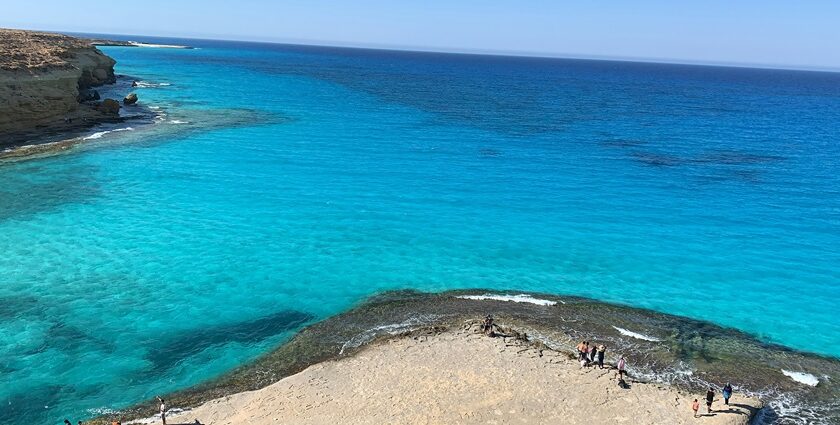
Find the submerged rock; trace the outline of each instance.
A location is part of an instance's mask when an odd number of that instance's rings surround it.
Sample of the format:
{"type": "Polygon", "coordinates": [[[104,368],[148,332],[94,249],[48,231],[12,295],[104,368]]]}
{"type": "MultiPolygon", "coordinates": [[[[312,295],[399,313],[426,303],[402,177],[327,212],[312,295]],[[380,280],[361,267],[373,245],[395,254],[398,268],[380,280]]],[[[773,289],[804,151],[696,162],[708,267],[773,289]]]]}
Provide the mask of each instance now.
{"type": "Polygon", "coordinates": [[[138,96],[134,93],[130,93],[123,99],[123,103],[126,105],[131,105],[135,104],[138,100],[138,96]]]}

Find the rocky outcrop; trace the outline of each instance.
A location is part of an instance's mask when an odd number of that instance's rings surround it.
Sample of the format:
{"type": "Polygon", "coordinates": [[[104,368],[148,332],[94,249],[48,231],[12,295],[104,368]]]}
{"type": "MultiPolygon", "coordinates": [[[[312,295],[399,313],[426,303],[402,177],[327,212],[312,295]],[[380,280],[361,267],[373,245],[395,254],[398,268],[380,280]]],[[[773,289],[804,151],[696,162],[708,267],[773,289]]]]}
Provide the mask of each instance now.
{"type": "Polygon", "coordinates": [[[89,41],[63,35],[28,31],[0,29],[0,147],[15,143],[15,139],[38,129],[57,127],[67,128],[68,123],[93,124],[100,118],[113,119],[112,109],[102,112],[92,104],[80,103],[80,101],[93,100],[86,95],[89,88],[115,82],[114,67],[115,61],[93,46],[89,41]]]}
{"type": "Polygon", "coordinates": [[[113,84],[116,80],[113,67],[117,62],[94,47],[91,49],[84,49],[77,52],[75,64],[81,69],[82,73],[79,80],[79,88],[82,89],[99,86],[105,84],[113,84]]]}
{"type": "Polygon", "coordinates": [[[126,105],[133,105],[138,102],[138,97],[136,93],[129,93],[123,100],[123,104],[126,105]]]}
{"type": "Polygon", "coordinates": [[[77,99],[80,103],[84,102],[88,102],[100,100],[100,93],[96,90],[87,90],[80,93],[77,99]]]}
{"type": "Polygon", "coordinates": [[[118,115],[121,107],[118,101],[111,99],[105,99],[104,101],[95,106],[96,110],[102,113],[110,115],[118,115]]]}

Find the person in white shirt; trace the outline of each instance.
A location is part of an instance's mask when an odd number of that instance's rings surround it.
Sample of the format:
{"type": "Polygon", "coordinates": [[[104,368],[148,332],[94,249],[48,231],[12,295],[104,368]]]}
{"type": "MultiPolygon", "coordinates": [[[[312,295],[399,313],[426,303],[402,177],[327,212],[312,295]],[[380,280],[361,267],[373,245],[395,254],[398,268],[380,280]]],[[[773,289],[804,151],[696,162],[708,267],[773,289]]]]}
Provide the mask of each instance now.
{"type": "Polygon", "coordinates": [[[165,418],[166,410],[166,405],[164,399],[163,399],[159,396],[156,397],[160,404],[160,413],[163,425],[166,425],[166,416],[165,418]]]}
{"type": "Polygon", "coordinates": [[[626,373],[626,362],[623,356],[620,356],[616,365],[618,370],[616,376],[617,378],[622,379],[626,373]]]}

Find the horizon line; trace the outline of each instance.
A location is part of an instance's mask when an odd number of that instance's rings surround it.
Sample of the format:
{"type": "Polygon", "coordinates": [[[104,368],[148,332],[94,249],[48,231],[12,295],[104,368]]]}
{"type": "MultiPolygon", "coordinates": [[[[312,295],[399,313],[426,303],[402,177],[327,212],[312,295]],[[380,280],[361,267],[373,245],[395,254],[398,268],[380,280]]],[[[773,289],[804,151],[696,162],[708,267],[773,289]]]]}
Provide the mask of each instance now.
{"type": "MultiPolygon", "coordinates": [[[[388,51],[486,56],[530,58],[543,59],[563,59],[626,62],[731,68],[796,71],[805,72],[840,73],[840,67],[788,65],[740,62],[710,61],[670,58],[573,54],[483,49],[464,49],[460,48],[444,49],[420,46],[402,46],[372,43],[359,44],[325,40],[307,40],[293,39],[285,41],[240,38],[236,36],[229,36],[235,38],[219,38],[196,36],[180,36],[137,34],[84,32],[57,30],[36,29],[31,31],[39,31],[81,35],[85,34],[94,35],[128,37],[150,37],[205,41],[238,42],[279,45],[388,51]]],[[[30,30],[22,28],[16,28],[22,30],[30,30]]]]}

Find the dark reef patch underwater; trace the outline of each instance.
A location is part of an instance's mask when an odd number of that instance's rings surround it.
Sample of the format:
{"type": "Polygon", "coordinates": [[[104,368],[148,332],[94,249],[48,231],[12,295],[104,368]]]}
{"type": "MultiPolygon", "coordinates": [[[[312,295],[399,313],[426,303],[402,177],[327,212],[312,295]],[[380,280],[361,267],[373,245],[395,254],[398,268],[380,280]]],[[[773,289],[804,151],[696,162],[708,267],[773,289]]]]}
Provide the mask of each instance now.
{"type": "MultiPolygon", "coordinates": [[[[834,359],[794,351],[778,345],[765,343],[740,331],[724,328],[710,323],[577,297],[522,293],[518,291],[490,291],[462,290],[439,293],[426,293],[407,290],[385,292],[372,297],[355,308],[306,327],[275,350],[215,380],[166,396],[172,406],[180,408],[194,407],[208,400],[240,392],[262,388],[316,363],[353,354],[367,344],[418,329],[438,326],[458,327],[492,313],[499,322],[525,332],[531,340],[539,341],[551,348],[571,353],[574,345],[584,338],[608,346],[607,362],[613,362],[618,354],[627,356],[629,372],[634,379],[672,384],[681,389],[701,392],[710,385],[720,388],[729,381],[738,391],[759,397],[767,404],[754,421],[759,424],[831,424],[840,422],[840,390],[836,383],[840,377],[840,362],[834,359]],[[820,381],[815,387],[794,380],[783,372],[811,374],[820,381]]],[[[116,417],[137,418],[152,416],[156,410],[155,401],[151,401],[110,414],[94,421],[103,424],[116,417]]],[[[292,320],[306,320],[305,316],[291,311],[276,316],[284,327],[292,320]]]]}

